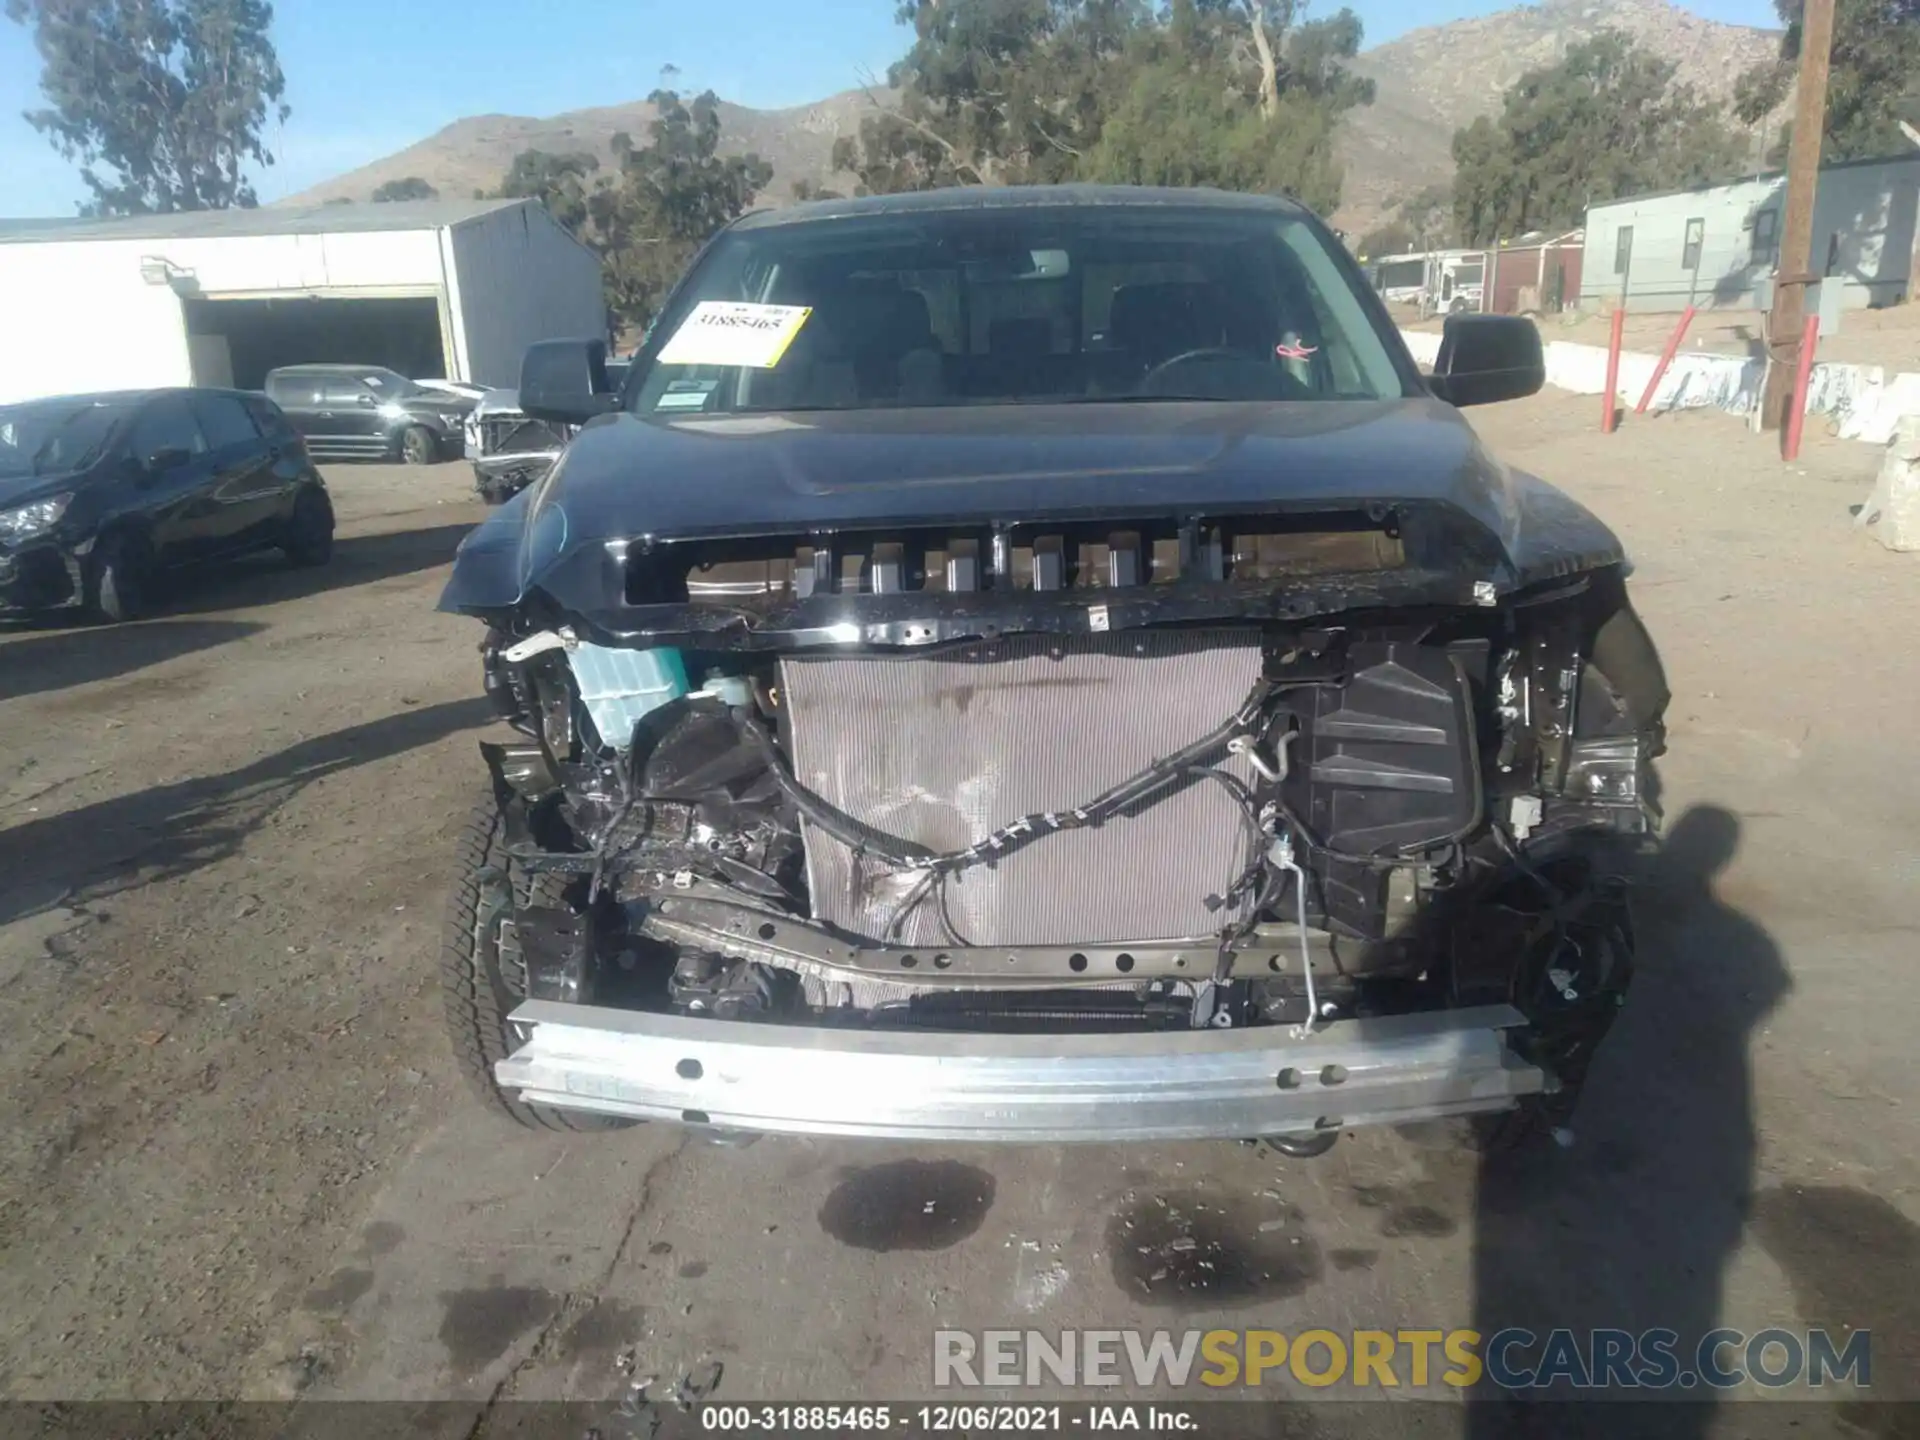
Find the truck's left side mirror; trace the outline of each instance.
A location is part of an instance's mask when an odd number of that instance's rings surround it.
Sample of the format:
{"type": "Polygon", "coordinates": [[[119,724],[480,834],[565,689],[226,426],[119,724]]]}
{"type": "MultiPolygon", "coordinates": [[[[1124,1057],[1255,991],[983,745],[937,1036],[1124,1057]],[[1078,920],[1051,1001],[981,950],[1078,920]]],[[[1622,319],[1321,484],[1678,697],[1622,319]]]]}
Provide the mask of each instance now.
{"type": "Polygon", "coordinates": [[[610,390],[606,370],[606,343],[602,340],[551,340],[530,345],[523,358],[520,383],[520,410],[532,418],[577,425],[614,409],[618,402],[610,390]]]}
{"type": "Polygon", "coordinates": [[[1545,382],[1544,352],[1538,328],[1530,318],[1509,316],[1464,314],[1448,316],[1429,385],[1435,395],[1459,408],[1525,397],[1540,391],[1545,382]]]}

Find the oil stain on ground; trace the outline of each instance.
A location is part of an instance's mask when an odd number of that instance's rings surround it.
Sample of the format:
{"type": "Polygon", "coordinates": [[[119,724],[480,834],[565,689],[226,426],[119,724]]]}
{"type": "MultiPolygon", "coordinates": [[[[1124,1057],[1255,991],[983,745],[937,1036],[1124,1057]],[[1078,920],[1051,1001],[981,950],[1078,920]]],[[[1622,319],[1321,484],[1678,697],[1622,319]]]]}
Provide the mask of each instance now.
{"type": "Polygon", "coordinates": [[[1362,1208],[1380,1212],[1379,1233],[1386,1238],[1444,1238],[1458,1232],[1458,1222],[1436,1205],[1423,1203],[1422,1192],[1439,1189],[1434,1186],[1415,1185],[1411,1195],[1402,1195],[1392,1187],[1381,1185],[1355,1185],[1352,1191],[1362,1208]]]}
{"type": "Polygon", "coordinates": [[[324,1284],[308,1291],[303,1300],[303,1308],[312,1313],[336,1313],[345,1311],[372,1288],[375,1276],[370,1269],[350,1268],[335,1271],[324,1284]]]}
{"type": "Polygon", "coordinates": [[[823,1231],[850,1247],[881,1252],[905,1250],[928,1251],[946,1249],[976,1232],[992,1206],[997,1184],[992,1174],[960,1162],[907,1160],[850,1171],[828,1196],[817,1216],[823,1231]]]}
{"type": "Polygon", "coordinates": [[[641,1335],[644,1307],[602,1300],[579,1315],[562,1333],[556,1344],[555,1352],[561,1360],[611,1366],[623,1348],[636,1344],[641,1335]]]}
{"type": "Polygon", "coordinates": [[[365,1248],[370,1255],[378,1256],[392,1253],[405,1237],[406,1231],[398,1224],[377,1220],[367,1225],[361,1233],[365,1248]]]}
{"type": "Polygon", "coordinates": [[[549,1321],[561,1304],[557,1296],[543,1289],[516,1287],[493,1287],[440,1292],[444,1316],[438,1333],[455,1371],[472,1374],[506,1353],[518,1337],[549,1321]]]}
{"type": "Polygon", "coordinates": [[[1109,1220],[1105,1240],[1116,1284],[1127,1293],[1155,1305],[1191,1310],[1244,1306],[1301,1294],[1325,1273],[1322,1253],[1298,1207],[1245,1199],[1202,1191],[1175,1195],[1149,1195],[1132,1202],[1109,1220]]]}

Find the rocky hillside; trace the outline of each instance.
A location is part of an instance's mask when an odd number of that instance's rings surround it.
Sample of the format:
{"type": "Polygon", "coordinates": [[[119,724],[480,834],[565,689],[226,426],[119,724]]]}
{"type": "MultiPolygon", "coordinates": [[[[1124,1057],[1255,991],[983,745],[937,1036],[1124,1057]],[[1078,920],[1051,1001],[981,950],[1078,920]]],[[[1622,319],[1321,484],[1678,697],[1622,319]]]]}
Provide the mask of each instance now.
{"type": "MultiPolygon", "coordinates": [[[[1377,102],[1351,116],[1340,143],[1346,166],[1345,201],[1336,221],[1356,233],[1378,222],[1399,198],[1452,175],[1450,144],[1455,129],[1498,107],[1502,94],[1525,71],[1554,61],[1571,44],[1613,25],[1680,63],[1682,78],[1714,96],[1727,96],[1740,72],[1776,52],[1775,33],[1707,21],[1663,0],[1544,0],[1492,15],[1414,31],[1362,54],[1356,67],[1376,81],[1377,102]]],[[[493,186],[520,150],[593,151],[605,161],[615,132],[643,135],[653,107],[639,102],[537,119],[496,114],[462,119],[413,146],[291,198],[306,203],[342,197],[364,200],[384,181],[418,175],[452,197],[493,186]]],[[[833,184],[830,153],[835,136],[853,132],[873,102],[861,91],[848,91],[803,107],[772,111],[723,104],[724,148],[757,151],[775,166],[765,201],[783,204],[797,179],[833,184]]]]}
{"type": "MultiPolygon", "coordinates": [[[[416,144],[291,197],[285,203],[307,204],[340,198],[364,201],[384,182],[418,175],[446,196],[463,198],[497,185],[516,154],[531,148],[557,153],[588,151],[608,165],[612,136],[623,131],[642,141],[655,108],[644,100],[622,105],[573,111],[545,119],[496,114],[461,119],[416,144]]],[[[837,135],[856,132],[862,115],[874,105],[864,92],[854,89],[799,108],[762,110],[721,102],[723,150],[731,153],[756,152],[773,164],[775,174],[764,198],[770,203],[784,203],[797,180],[831,182],[830,150],[837,135]]]]}
{"type": "Polygon", "coordinates": [[[1740,73],[1777,53],[1778,32],[1733,26],[1701,18],[1663,0],[1544,0],[1537,4],[1413,31],[1362,54],[1355,67],[1376,82],[1376,104],[1353,114],[1340,141],[1347,173],[1340,222],[1357,232],[1377,222],[1400,197],[1452,176],[1451,139],[1454,132],[1480,115],[1497,111],[1504,93],[1524,72],[1554,63],[1570,46],[1606,28],[1618,28],[1679,65],[1680,78],[1715,98],[1728,98],[1740,73]]]}

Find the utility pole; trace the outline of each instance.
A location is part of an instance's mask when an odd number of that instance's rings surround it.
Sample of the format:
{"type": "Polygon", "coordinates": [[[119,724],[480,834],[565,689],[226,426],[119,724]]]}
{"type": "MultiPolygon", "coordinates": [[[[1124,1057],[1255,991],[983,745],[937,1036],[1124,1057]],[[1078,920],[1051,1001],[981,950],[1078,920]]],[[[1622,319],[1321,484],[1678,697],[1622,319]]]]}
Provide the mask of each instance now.
{"type": "Polygon", "coordinates": [[[1802,340],[1806,289],[1820,277],[1811,271],[1812,228],[1823,134],[1834,18],[1834,0],[1806,0],[1803,11],[1799,66],[1779,259],[1775,273],[1768,348],[1769,360],[1761,406],[1762,428],[1782,430],[1790,403],[1802,340]]]}

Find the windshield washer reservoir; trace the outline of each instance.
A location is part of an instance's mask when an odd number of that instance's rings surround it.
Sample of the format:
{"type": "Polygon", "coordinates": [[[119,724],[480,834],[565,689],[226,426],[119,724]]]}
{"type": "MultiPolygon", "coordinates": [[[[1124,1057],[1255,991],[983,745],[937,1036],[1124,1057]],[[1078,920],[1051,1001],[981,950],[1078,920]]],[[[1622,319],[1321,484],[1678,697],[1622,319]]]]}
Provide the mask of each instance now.
{"type": "Polygon", "coordinates": [[[680,652],[672,647],[636,650],[576,642],[566,650],[581,700],[602,742],[623,752],[631,747],[634,728],[646,714],[688,693],[690,687],[680,652]]]}

